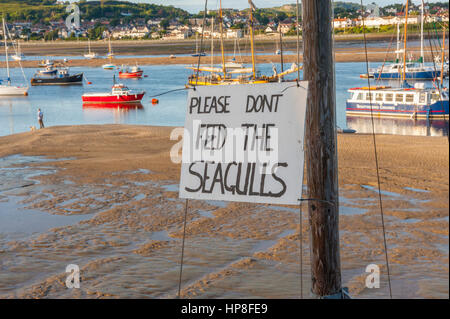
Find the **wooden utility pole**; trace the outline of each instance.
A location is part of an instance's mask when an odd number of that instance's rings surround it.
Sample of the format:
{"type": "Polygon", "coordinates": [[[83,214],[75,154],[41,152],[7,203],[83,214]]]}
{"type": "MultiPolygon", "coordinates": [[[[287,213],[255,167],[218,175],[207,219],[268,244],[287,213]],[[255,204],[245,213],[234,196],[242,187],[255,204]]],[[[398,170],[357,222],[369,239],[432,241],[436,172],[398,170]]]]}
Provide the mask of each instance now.
{"type": "Polygon", "coordinates": [[[311,260],[312,292],[318,297],[343,298],[341,281],[338,222],[339,205],[338,200],[338,177],[336,143],[335,78],[332,30],[332,7],[331,0],[302,0],[303,22],[303,35],[304,47],[303,60],[304,80],[309,81],[309,88],[306,118],[306,157],[308,193],[309,197],[308,206],[311,231],[311,260]]]}

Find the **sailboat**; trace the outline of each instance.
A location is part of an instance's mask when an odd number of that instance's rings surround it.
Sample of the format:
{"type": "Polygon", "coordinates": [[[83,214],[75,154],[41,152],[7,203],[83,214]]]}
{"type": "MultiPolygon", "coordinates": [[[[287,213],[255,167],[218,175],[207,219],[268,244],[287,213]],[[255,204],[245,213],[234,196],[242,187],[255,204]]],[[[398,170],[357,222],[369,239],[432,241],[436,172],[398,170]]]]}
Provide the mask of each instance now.
{"type": "Polygon", "coordinates": [[[221,23],[219,25],[220,31],[222,66],[220,67],[198,67],[194,66],[188,68],[193,70],[193,74],[189,76],[187,86],[210,85],[221,85],[244,84],[258,84],[283,81],[283,77],[287,75],[298,71],[300,67],[293,63],[291,67],[286,71],[279,73],[274,69],[273,75],[269,76],[259,75],[256,68],[254,44],[253,19],[253,13],[256,9],[253,3],[249,0],[250,8],[250,41],[251,45],[252,67],[250,68],[242,67],[231,70],[227,70],[225,59],[223,42],[222,7],[222,1],[220,0],[219,14],[221,23]],[[200,75],[199,72],[206,72],[210,74],[200,75]]]}
{"type": "Polygon", "coordinates": [[[108,51],[107,57],[109,58],[109,63],[102,65],[103,69],[109,70],[113,70],[116,66],[112,63],[112,58],[115,56],[112,50],[111,43],[111,39],[109,36],[108,51]]]}
{"type": "Polygon", "coordinates": [[[20,43],[21,42],[18,42],[18,46],[17,53],[11,56],[12,59],[16,61],[22,61],[24,58],[24,56],[22,52],[21,54],[20,43]]]}
{"type": "MultiPolygon", "coordinates": [[[[423,37],[424,15],[424,3],[422,0],[421,9],[421,36],[420,41],[421,45],[420,54],[420,58],[416,61],[406,61],[406,55],[404,58],[405,61],[401,62],[399,59],[399,54],[403,53],[404,49],[402,51],[399,47],[400,41],[399,35],[400,33],[399,24],[397,24],[397,49],[396,51],[397,57],[395,62],[386,66],[373,70],[369,76],[373,76],[374,78],[383,80],[400,79],[404,76],[405,79],[412,80],[433,80],[440,77],[441,70],[437,70],[432,66],[426,66],[424,63],[424,41],[423,37]]],[[[406,44],[407,26],[407,21],[405,17],[405,42],[406,44]]]]}
{"type": "Polygon", "coordinates": [[[96,52],[92,52],[91,49],[90,43],[90,39],[88,37],[88,53],[83,55],[85,56],[83,57],[90,59],[94,59],[98,58],[98,54],[96,52]]]}
{"type": "MultiPolygon", "coordinates": [[[[204,52],[198,52],[198,36],[196,32],[196,50],[194,54],[192,54],[192,57],[205,56],[206,56],[206,53],[204,52]]],[[[211,36],[212,38],[212,33],[211,36]]]]}
{"type": "MultiPolygon", "coordinates": [[[[236,62],[236,50],[239,45],[237,41],[237,38],[235,38],[234,45],[234,52],[233,56],[230,60],[225,63],[225,67],[228,69],[239,69],[244,68],[244,65],[241,63],[236,62]]],[[[240,52],[240,49],[239,50],[240,52]]]]}
{"type": "MultiPolygon", "coordinates": [[[[11,85],[10,70],[9,65],[8,54],[7,35],[7,31],[6,24],[4,18],[2,19],[3,29],[3,35],[4,40],[5,52],[7,71],[7,83],[5,84],[0,83],[0,96],[27,96],[28,94],[28,86],[24,87],[11,85]]],[[[24,74],[25,82],[27,82],[25,76],[24,74]]]]}

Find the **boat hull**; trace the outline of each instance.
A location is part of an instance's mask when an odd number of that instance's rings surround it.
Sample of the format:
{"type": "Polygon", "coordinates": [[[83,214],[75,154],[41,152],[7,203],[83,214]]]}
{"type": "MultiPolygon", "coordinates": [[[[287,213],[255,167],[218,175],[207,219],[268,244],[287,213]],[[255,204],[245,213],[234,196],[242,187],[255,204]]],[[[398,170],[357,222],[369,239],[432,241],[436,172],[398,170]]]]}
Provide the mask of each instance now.
{"type": "Polygon", "coordinates": [[[4,85],[0,85],[0,96],[27,96],[28,94],[28,87],[20,87],[4,85]]]}
{"type": "Polygon", "coordinates": [[[143,71],[139,71],[135,72],[119,72],[119,78],[141,78],[143,74],[143,71]]]}
{"type": "Polygon", "coordinates": [[[111,108],[115,109],[119,108],[120,109],[128,110],[143,109],[143,105],[139,102],[131,103],[105,103],[87,102],[83,102],[83,108],[88,109],[111,109],[111,108]]]}
{"type": "MultiPolygon", "coordinates": [[[[415,72],[406,72],[405,77],[405,79],[414,80],[432,80],[440,76],[441,71],[419,71],[415,72]]],[[[377,79],[385,79],[389,80],[394,79],[401,79],[402,77],[402,73],[396,72],[373,72],[373,77],[377,79]]]]}
{"type": "Polygon", "coordinates": [[[346,107],[346,116],[372,116],[390,118],[436,118],[434,119],[441,118],[448,119],[449,113],[449,100],[444,101],[439,101],[430,105],[419,106],[411,104],[386,104],[380,105],[375,102],[370,105],[370,103],[354,102],[347,102],[346,107]]]}
{"type": "Polygon", "coordinates": [[[54,85],[81,85],[82,83],[83,77],[83,73],[79,73],[79,74],[72,75],[64,77],[59,78],[57,77],[40,77],[32,78],[31,81],[31,85],[33,86],[54,85]]]}
{"type": "Polygon", "coordinates": [[[111,104],[114,103],[118,104],[129,103],[139,103],[142,99],[145,93],[144,92],[140,92],[140,93],[125,95],[99,94],[98,95],[92,94],[86,94],[82,96],[82,99],[83,103],[107,104],[111,104]]]}

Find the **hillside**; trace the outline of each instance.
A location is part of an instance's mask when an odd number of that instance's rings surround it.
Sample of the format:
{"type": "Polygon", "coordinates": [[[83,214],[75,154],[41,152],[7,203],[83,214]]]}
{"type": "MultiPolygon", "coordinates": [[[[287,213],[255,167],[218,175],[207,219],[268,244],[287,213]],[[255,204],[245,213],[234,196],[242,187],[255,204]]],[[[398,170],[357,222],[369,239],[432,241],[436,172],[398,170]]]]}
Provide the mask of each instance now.
{"type": "MultiPolygon", "coordinates": [[[[186,18],[190,16],[187,11],[169,6],[141,3],[135,3],[120,1],[101,1],[88,1],[82,0],[77,3],[81,12],[81,19],[88,20],[103,18],[114,19],[131,20],[137,18],[143,18],[147,19],[156,18],[186,18]]],[[[56,4],[56,0],[2,0],[0,4],[0,12],[5,13],[6,17],[9,22],[20,21],[28,21],[34,23],[46,23],[57,20],[64,19],[67,15],[66,10],[66,5],[56,4]]]]}

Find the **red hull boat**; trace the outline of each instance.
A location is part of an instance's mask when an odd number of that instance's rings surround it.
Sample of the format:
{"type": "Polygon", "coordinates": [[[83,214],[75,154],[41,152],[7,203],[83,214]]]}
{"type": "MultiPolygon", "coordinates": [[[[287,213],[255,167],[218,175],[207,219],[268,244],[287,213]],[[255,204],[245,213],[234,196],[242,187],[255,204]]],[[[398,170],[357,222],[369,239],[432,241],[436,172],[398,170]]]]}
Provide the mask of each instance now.
{"type": "Polygon", "coordinates": [[[122,84],[115,84],[112,88],[112,92],[92,93],[87,93],[82,96],[83,103],[89,103],[102,104],[100,103],[109,104],[137,103],[141,101],[145,93],[144,91],[137,92],[129,89],[122,84]]]}
{"type": "Polygon", "coordinates": [[[126,68],[119,71],[119,78],[141,78],[143,74],[143,70],[141,69],[137,66],[134,66],[130,69],[126,68]]]}

